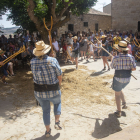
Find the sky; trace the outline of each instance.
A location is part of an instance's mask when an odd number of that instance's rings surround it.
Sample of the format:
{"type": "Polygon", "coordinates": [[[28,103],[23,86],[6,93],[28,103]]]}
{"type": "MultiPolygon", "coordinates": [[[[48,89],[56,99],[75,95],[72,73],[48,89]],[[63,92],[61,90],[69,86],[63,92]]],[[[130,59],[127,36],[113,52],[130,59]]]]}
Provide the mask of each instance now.
{"type": "MultiPolygon", "coordinates": [[[[98,1],[94,7],[93,8],[99,11],[103,11],[103,6],[107,5],[112,2],[111,1],[111,0],[98,0],[98,1]]],[[[10,21],[5,20],[8,18],[6,17],[8,16],[4,15],[2,16],[2,20],[0,20],[0,26],[3,25],[5,29],[6,28],[14,27],[16,26],[11,24],[13,23],[10,21]]],[[[8,14],[7,12],[6,14],[8,14]]]]}

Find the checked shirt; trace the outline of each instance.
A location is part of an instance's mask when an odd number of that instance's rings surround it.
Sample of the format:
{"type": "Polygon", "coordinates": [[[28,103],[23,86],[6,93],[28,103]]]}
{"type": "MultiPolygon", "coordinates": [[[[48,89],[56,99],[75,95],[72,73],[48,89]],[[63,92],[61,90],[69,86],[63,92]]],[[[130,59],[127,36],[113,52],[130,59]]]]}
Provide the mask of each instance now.
{"type": "MultiPolygon", "coordinates": [[[[56,78],[61,75],[62,75],[62,72],[57,60],[55,58],[47,56],[46,54],[41,61],[38,57],[37,59],[37,57],[32,59],[30,63],[31,64],[31,68],[33,75],[33,79],[36,84],[41,84],[41,85],[45,84],[50,85],[58,83],[60,81],[56,78]]],[[[62,91],[58,90],[56,91],[52,91],[40,92],[34,91],[34,94],[39,97],[42,98],[46,99],[47,98],[51,98],[57,95],[62,91]]]]}
{"type": "MultiPolygon", "coordinates": [[[[130,54],[124,55],[123,53],[119,53],[119,55],[114,57],[110,66],[111,66],[112,69],[119,70],[131,70],[132,68],[136,68],[135,58],[131,55],[130,54]]],[[[125,83],[130,82],[131,77],[127,78],[119,78],[115,77],[116,80],[121,83],[125,83]]]]}

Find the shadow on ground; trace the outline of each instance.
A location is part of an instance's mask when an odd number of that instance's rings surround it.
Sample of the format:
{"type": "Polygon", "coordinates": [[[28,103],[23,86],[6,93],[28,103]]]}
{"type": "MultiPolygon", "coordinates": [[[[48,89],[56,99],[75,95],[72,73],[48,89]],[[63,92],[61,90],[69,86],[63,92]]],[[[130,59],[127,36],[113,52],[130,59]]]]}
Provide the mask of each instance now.
{"type": "Polygon", "coordinates": [[[121,131],[123,129],[120,127],[120,123],[116,116],[113,115],[115,114],[109,114],[109,117],[104,119],[102,123],[100,125],[99,119],[96,119],[94,131],[92,134],[93,137],[99,139],[106,137],[114,133],[121,131]]]}
{"type": "MultiPolygon", "coordinates": [[[[60,137],[60,133],[58,133],[54,136],[50,136],[50,137],[46,139],[49,140],[55,140],[59,138],[60,137]]],[[[38,138],[32,139],[33,140],[45,140],[46,138],[46,136],[44,135],[38,138]]]]}
{"type": "Polygon", "coordinates": [[[94,72],[89,76],[93,76],[93,77],[101,75],[109,71],[102,71],[102,70],[98,72],[94,72]]]}
{"type": "MultiPolygon", "coordinates": [[[[117,117],[113,114],[109,114],[109,117],[104,119],[105,120],[98,118],[94,118],[86,116],[80,115],[82,114],[72,113],[74,115],[78,115],[78,116],[90,119],[92,119],[96,120],[95,125],[94,132],[92,134],[93,137],[99,139],[104,138],[114,133],[121,131],[123,129],[119,126],[121,125],[119,124],[126,125],[128,124],[120,123],[117,117]]],[[[126,114],[123,110],[122,112],[122,116],[126,117],[126,114]]]]}
{"type": "Polygon", "coordinates": [[[126,103],[129,104],[136,104],[140,105],[140,101],[139,103],[126,103]]]}
{"type": "Polygon", "coordinates": [[[8,85],[3,84],[0,80],[1,87],[0,85],[0,89],[1,91],[0,94],[0,117],[4,117],[2,118],[7,119],[11,118],[11,114],[14,114],[16,117],[13,118],[19,117],[24,113],[32,107],[37,105],[36,104],[35,100],[33,86],[33,81],[32,74],[29,68],[28,70],[23,69],[19,69],[16,75],[17,76],[7,78],[8,85]]]}

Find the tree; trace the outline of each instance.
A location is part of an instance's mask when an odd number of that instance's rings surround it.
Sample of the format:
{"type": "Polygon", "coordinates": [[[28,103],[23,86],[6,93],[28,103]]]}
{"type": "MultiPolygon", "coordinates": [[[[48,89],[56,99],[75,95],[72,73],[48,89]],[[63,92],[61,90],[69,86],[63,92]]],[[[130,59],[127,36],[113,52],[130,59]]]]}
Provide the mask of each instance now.
{"type": "Polygon", "coordinates": [[[44,43],[48,43],[48,33],[44,26],[43,21],[42,19],[45,18],[46,20],[46,25],[49,27],[51,24],[51,16],[53,17],[53,21],[54,25],[53,26],[53,30],[54,30],[66,23],[70,18],[70,10],[71,12],[71,13],[78,16],[84,12],[88,12],[89,8],[90,8],[94,5],[97,0],[11,0],[1,0],[0,10],[6,11],[9,10],[11,14],[8,17],[9,21],[11,18],[13,23],[14,24],[18,26],[23,26],[21,27],[30,31],[30,32],[34,31],[38,31],[41,35],[42,39],[46,42],[44,43]]]}

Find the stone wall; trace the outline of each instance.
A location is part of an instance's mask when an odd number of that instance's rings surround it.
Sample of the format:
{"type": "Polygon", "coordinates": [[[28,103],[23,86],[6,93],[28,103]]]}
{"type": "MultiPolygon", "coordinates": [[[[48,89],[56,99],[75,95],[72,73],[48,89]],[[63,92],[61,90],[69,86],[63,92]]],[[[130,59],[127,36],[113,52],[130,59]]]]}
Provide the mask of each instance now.
{"type": "Polygon", "coordinates": [[[103,7],[103,12],[111,15],[111,3],[103,7]]]}
{"type": "Polygon", "coordinates": [[[72,15],[71,16],[70,21],[67,22],[64,26],[60,27],[57,31],[58,33],[56,34],[60,37],[63,33],[64,35],[65,31],[68,31],[68,26],[69,24],[73,24],[74,26],[74,32],[80,31],[81,32],[83,31],[88,32],[88,29],[92,30],[90,31],[95,31],[95,24],[99,23],[98,24],[98,29],[102,29],[103,31],[106,30],[111,29],[111,16],[109,15],[101,15],[87,14],[82,15],[84,16],[79,16],[79,17],[72,15]],[[84,22],[88,22],[88,27],[84,27],[84,22]]]}
{"type": "Polygon", "coordinates": [[[114,29],[118,29],[116,30],[120,29],[122,31],[126,31],[133,30],[134,33],[137,29],[138,31],[138,21],[140,21],[140,0],[112,0],[112,28],[114,29]]]}

